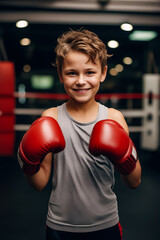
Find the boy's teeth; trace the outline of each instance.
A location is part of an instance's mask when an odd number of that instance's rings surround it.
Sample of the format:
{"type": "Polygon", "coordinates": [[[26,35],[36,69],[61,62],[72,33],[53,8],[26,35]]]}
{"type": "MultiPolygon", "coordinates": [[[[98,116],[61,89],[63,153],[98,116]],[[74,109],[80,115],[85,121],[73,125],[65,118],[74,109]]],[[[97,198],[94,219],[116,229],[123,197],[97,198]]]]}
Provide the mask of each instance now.
{"type": "Polygon", "coordinates": [[[76,91],[86,91],[88,89],[76,89],[76,91]]]}

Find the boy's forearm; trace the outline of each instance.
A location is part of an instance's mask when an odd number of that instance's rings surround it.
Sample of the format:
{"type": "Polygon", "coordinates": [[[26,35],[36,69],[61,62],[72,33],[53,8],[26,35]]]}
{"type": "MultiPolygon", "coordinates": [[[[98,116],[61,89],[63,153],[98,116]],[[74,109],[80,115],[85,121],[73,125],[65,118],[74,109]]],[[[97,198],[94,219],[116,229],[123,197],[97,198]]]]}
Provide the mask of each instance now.
{"type": "Polygon", "coordinates": [[[24,175],[26,179],[29,183],[35,190],[39,191],[43,190],[43,189],[47,184],[49,180],[51,172],[52,160],[52,153],[50,153],[46,155],[42,163],[41,164],[39,171],[35,174],[34,175],[30,175],[24,174],[24,175]]]}
{"type": "Polygon", "coordinates": [[[139,160],[136,162],[136,166],[134,170],[130,174],[126,175],[121,175],[122,178],[124,182],[129,188],[133,189],[137,188],[140,184],[141,182],[141,166],[139,160]]]}
{"type": "Polygon", "coordinates": [[[26,179],[31,186],[33,188],[38,191],[42,191],[46,185],[48,181],[48,177],[45,172],[43,168],[39,168],[41,169],[35,174],[30,176],[25,174],[24,175],[26,179]]]}

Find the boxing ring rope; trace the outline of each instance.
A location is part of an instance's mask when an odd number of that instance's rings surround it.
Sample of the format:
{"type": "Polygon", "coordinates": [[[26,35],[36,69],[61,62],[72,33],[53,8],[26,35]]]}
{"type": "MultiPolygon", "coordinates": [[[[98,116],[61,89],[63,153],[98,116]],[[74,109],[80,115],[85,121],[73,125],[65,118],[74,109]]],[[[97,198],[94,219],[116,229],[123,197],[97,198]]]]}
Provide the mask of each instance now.
{"type": "MultiPolygon", "coordinates": [[[[138,93],[99,93],[101,94],[97,94],[96,97],[97,100],[103,100],[116,98],[117,99],[141,99],[146,98],[151,99],[149,98],[156,99],[160,99],[160,95],[159,94],[155,94],[149,93],[150,94],[138,93]]],[[[68,100],[69,98],[69,96],[67,94],[63,93],[42,93],[26,92],[20,93],[22,92],[14,92],[13,97],[17,98],[21,97],[30,98],[49,99],[62,100],[68,100]]]]}
{"type": "MultiPolygon", "coordinates": [[[[46,109],[26,109],[23,108],[19,109],[15,109],[14,113],[17,115],[33,115],[31,116],[35,115],[38,116],[42,114],[42,112],[46,109]]],[[[125,117],[135,118],[140,117],[144,117],[145,115],[145,113],[140,110],[120,110],[124,116],[125,117]]],[[[14,127],[15,130],[18,131],[24,131],[28,130],[28,129],[30,125],[20,124],[16,124],[14,127]]],[[[144,129],[146,128],[137,126],[133,126],[131,127],[130,125],[129,130],[131,132],[141,132],[146,130],[144,129]]]]}

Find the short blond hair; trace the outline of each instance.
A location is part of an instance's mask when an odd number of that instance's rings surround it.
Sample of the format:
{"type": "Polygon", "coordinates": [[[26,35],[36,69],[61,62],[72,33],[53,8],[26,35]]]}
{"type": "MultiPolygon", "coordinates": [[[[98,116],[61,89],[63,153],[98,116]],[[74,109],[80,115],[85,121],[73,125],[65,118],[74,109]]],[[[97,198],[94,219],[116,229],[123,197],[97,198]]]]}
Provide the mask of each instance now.
{"type": "Polygon", "coordinates": [[[83,52],[84,54],[88,55],[90,61],[91,60],[94,64],[96,59],[100,59],[102,73],[107,63],[107,59],[109,56],[107,53],[106,45],[103,42],[95,33],[85,29],[80,29],[78,30],[70,30],[61,35],[57,40],[57,44],[58,43],[55,49],[56,55],[56,62],[55,64],[59,73],[61,74],[63,61],[67,53],[72,50],[83,52]]]}

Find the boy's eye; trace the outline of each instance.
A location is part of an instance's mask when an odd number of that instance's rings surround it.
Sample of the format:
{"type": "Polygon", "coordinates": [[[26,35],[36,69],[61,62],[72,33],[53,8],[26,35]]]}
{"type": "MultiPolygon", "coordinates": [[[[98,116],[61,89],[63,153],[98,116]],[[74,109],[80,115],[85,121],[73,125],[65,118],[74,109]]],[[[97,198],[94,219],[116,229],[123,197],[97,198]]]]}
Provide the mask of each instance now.
{"type": "Polygon", "coordinates": [[[96,73],[93,71],[88,71],[87,74],[90,75],[94,75],[96,73]]]}
{"type": "Polygon", "coordinates": [[[73,72],[69,72],[66,74],[72,76],[76,75],[76,73],[72,71],[73,72]]]}

